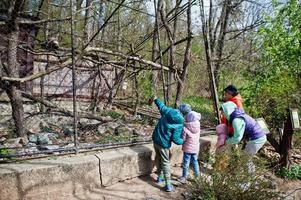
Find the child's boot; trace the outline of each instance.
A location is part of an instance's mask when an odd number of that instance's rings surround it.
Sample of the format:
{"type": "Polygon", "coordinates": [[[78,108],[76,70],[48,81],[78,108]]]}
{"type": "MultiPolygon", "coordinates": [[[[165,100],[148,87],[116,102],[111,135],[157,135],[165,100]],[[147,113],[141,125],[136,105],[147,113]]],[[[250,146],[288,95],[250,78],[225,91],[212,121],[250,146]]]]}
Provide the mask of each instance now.
{"type": "Polygon", "coordinates": [[[165,187],[165,191],[167,192],[171,192],[173,190],[173,186],[171,182],[168,182],[165,187]]]}
{"type": "Polygon", "coordinates": [[[156,183],[159,184],[163,183],[165,180],[165,179],[163,175],[159,175],[157,178],[156,183]]]}

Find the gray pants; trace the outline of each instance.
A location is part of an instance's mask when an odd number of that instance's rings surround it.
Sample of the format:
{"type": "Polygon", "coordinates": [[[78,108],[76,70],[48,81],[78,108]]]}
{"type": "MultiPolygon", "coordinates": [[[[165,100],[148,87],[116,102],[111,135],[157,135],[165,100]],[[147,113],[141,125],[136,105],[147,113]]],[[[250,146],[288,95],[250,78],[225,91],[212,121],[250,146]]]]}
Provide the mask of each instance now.
{"type": "MultiPolygon", "coordinates": [[[[249,155],[254,156],[262,147],[265,143],[253,144],[247,143],[245,150],[249,155]]],[[[254,174],[256,170],[255,167],[254,163],[251,161],[249,161],[247,165],[248,165],[248,171],[250,174],[254,174]]]]}
{"type": "Polygon", "coordinates": [[[156,153],[156,163],[158,176],[160,176],[164,175],[165,180],[166,184],[169,183],[170,183],[171,177],[170,168],[169,153],[169,149],[162,148],[161,146],[154,144],[154,148],[156,153]]]}
{"type": "Polygon", "coordinates": [[[260,150],[265,143],[253,144],[247,143],[245,150],[247,153],[253,156],[260,150]]]}

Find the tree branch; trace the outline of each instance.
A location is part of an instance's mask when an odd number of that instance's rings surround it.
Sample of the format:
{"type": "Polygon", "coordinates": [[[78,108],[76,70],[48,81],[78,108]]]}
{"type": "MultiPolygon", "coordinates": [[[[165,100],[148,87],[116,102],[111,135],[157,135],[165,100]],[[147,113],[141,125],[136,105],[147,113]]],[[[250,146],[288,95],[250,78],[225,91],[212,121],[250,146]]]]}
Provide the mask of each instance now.
{"type": "Polygon", "coordinates": [[[158,69],[159,70],[163,68],[163,69],[167,71],[171,70],[169,68],[165,66],[161,66],[161,65],[151,61],[146,60],[140,57],[134,56],[132,56],[126,55],[120,52],[113,52],[113,51],[101,48],[91,47],[89,47],[85,50],[88,51],[95,52],[99,52],[107,54],[116,56],[129,60],[140,62],[140,63],[152,66],[154,69],[158,69]]]}
{"type": "MultiPolygon", "coordinates": [[[[23,92],[21,92],[22,96],[25,98],[32,100],[32,101],[40,103],[49,108],[54,109],[55,109],[55,111],[59,112],[66,115],[73,117],[73,112],[66,109],[60,107],[56,105],[50,101],[35,97],[33,95],[23,92]]],[[[88,113],[80,113],[79,111],[78,116],[80,118],[84,118],[97,120],[102,122],[104,122],[102,123],[111,121],[113,120],[109,120],[103,117],[96,116],[88,113]]]]}

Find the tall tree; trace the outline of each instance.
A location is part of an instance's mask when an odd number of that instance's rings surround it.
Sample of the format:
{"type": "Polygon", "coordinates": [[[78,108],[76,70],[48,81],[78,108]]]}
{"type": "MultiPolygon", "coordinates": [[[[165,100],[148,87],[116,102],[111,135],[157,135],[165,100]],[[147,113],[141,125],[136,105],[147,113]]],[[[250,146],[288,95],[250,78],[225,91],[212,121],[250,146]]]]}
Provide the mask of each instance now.
{"type": "Polygon", "coordinates": [[[86,8],[85,17],[84,34],[84,44],[85,44],[89,41],[90,41],[91,38],[93,33],[93,3],[92,5],[93,1],[91,0],[86,0],[86,8]]]}
{"type": "Polygon", "coordinates": [[[223,62],[231,58],[239,48],[235,47],[231,49],[231,45],[226,45],[231,43],[232,41],[242,35],[246,32],[256,28],[262,23],[262,18],[259,12],[253,12],[254,9],[250,9],[256,5],[256,10],[260,10],[260,3],[251,2],[244,0],[226,0],[221,2],[212,0],[209,1],[209,8],[204,5],[204,0],[200,0],[200,14],[202,25],[202,37],[205,49],[207,66],[210,79],[211,96],[214,101],[214,107],[217,119],[220,118],[218,111],[219,102],[218,98],[219,78],[220,73],[223,62]],[[247,11],[247,15],[240,14],[247,11]],[[243,8],[246,8],[243,12],[243,8]]]}
{"type": "MultiPolygon", "coordinates": [[[[159,51],[158,36],[158,32],[161,21],[160,20],[160,7],[162,7],[162,0],[157,0],[159,1],[154,0],[154,8],[156,9],[155,12],[155,16],[154,31],[152,39],[152,61],[155,62],[156,62],[156,60],[159,55],[159,51]]],[[[158,72],[157,71],[153,71],[151,75],[151,83],[153,87],[152,88],[153,91],[152,92],[153,94],[157,93],[158,72]]]]}
{"type": "Polygon", "coordinates": [[[187,35],[188,40],[187,38],[186,46],[185,50],[183,63],[182,67],[182,71],[179,76],[178,79],[176,96],[175,103],[175,107],[176,107],[180,104],[183,93],[184,87],[185,82],[187,78],[188,68],[188,67],[190,63],[191,50],[192,40],[192,36],[191,17],[191,0],[188,0],[187,15],[187,29],[186,27],[187,35]]]}
{"type": "MultiPolygon", "coordinates": [[[[20,66],[17,57],[17,52],[19,41],[19,27],[16,21],[19,14],[22,10],[24,5],[25,0],[12,0],[9,7],[7,16],[6,25],[8,32],[8,38],[9,38],[8,42],[7,51],[8,51],[7,56],[7,65],[4,69],[9,77],[19,78],[20,66]]],[[[20,92],[20,84],[11,82],[5,85],[5,90],[10,100],[12,109],[12,116],[15,124],[16,134],[20,137],[25,135],[26,133],[23,125],[24,121],[24,111],[21,93],[20,92]]]]}

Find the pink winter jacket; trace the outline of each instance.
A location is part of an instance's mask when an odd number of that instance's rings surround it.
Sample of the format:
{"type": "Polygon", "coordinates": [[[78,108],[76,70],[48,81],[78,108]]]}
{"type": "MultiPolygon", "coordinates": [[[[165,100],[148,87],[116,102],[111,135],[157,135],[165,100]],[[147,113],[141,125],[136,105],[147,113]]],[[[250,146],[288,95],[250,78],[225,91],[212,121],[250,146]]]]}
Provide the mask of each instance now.
{"type": "Polygon", "coordinates": [[[200,143],[200,122],[198,121],[195,121],[191,122],[187,122],[184,124],[183,133],[183,137],[184,143],[182,147],[182,150],[186,153],[197,154],[199,153],[200,143]]]}
{"type": "Polygon", "coordinates": [[[219,124],[216,128],[216,132],[218,136],[216,145],[216,149],[222,148],[226,143],[226,141],[228,133],[228,129],[227,125],[223,124],[219,124]]]}

